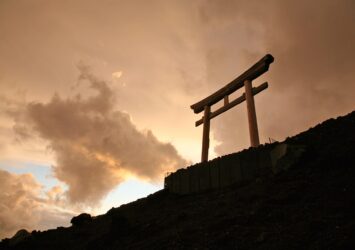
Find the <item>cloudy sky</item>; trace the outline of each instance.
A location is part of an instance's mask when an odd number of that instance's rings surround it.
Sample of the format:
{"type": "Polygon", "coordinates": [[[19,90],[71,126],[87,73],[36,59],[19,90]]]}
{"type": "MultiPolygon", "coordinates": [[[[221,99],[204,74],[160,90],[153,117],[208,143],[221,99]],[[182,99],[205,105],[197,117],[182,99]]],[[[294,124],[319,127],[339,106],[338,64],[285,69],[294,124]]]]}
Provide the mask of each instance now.
{"type": "MultiPolygon", "coordinates": [[[[355,2],[351,0],[278,1],[206,0],[167,0],[137,1],[103,0],[0,0],[0,238],[12,236],[19,229],[46,229],[68,224],[73,214],[88,212],[95,214],[104,213],[110,208],[146,195],[162,188],[164,174],[200,160],[202,127],[195,128],[193,123],[201,117],[188,107],[228,83],[267,53],[271,53],[276,58],[268,72],[254,82],[255,87],[267,79],[270,87],[255,97],[261,143],[267,142],[269,138],[280,140],[304,130],[328,118],[346,114],[354,109],[355,101],[354,49],[355,39],[355,2]]],[[[212,121],[210,157],[231,153],[249,147],[249,141],[246,108],[244,103],[212,121]]],[[[241,90],[232,96],[238,97],[242,94],[241,90]]]]}

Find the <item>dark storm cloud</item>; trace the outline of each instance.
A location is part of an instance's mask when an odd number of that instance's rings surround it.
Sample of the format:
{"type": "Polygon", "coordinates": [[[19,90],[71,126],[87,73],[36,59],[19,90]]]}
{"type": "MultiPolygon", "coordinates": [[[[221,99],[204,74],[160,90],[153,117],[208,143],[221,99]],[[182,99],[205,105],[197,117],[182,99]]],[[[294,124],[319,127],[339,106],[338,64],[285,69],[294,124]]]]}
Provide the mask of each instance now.
{"type": "Polygon", "coordinates": [[[63,98],[58,95],[54,95],[51,101],[47,103],[30,102],[27,106],[21,122],[16,126],[29,128],[43,138],[49,141],[49,145],[55,155],[56,163],[53,169],[55,177],[69,186],[67,194],[70,201],[90,205],[95,205],[110,191],[131,174],[151,181],[160,180],[165,172],[170,171],[183,167],[186,163],[171,144],[158,141],[151,131],[142,132],[137,130],[130,117],[127,113],[114,110],[113,107],[115,100],[113,93],[107,83],[98,79],[90,73],[86,67],[80,66],[81,73],[79,79],[80,85],[88,84],[97,93],[88,97],[77,96],[70,98],[63,98]]]}

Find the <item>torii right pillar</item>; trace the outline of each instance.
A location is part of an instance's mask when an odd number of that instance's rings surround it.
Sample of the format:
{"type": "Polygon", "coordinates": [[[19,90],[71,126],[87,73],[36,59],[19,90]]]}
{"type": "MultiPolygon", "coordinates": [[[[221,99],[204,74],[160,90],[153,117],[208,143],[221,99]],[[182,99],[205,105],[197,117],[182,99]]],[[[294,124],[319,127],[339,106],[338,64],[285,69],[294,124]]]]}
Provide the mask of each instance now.
{"type": "Polygon", "coordinates": [[[245,94],[247,105],[248,120],[249,126],[250,139],[251,143],[251,147],[257,147],[260,145],[259,138],[257,122],[255,106],[254,99],[252,91],[252,83],[249,79],[244,81],[245,90],[245,94]]]}

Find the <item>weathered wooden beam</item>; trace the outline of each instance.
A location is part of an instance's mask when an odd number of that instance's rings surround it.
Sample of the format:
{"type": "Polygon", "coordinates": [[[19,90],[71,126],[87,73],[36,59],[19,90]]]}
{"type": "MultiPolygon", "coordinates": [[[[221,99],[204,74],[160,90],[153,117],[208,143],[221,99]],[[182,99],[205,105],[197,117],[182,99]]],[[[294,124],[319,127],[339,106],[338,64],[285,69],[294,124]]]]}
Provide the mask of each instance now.
{"type": "MultiPolygon", "coordinates": [[[[209,114],[209,119],[211,119],[221,114],[246,100],[245,94],[243,94],[243,95],[232,101],[213,112],[209,114]]],[[[264,83],[258,86],[259,87],[252,88],[253,95],[255,95],[268,88],[268,84],[269,83],[265,82],[264,83]]],[[[204,123],[204,117],[201,118],[201,119],[195,122],[195,125],[196,127],[204,123]]]]}
{"type": "Polygon", "coordinates": [[[205,106],[204,111],[204,117],[203,124],[204,122],[203,130],[202,147],[202,151],[201,162],[205,162],[208,161],[209,140],[210,121],[210,106],[205,106]]]}
{"type": "Polygon", "coordinates": [[[247,111],[248,117],[249,131],[250,137],[251,147],[257,147],[260,145],[259,138],[257,122],[255,106],[254,100],[254,96],[252,87],[252,83],[249,79],[244,82],[245,90],[245,96],[247,104],[247,111]]]}
{"type": "Polygon", "coordinates": [[[273,55],[267,54],[250,68],[238,77],[228,84],[214,93],[200,101],[190,106],[195,113],[199,113],[204,110],[204,106],[211,106],[219,101],[226,96],[230,94],[240,88],[244,87],[244,81],[247,80],[251,81],[269,70],[269,66],[274,60],[273,55]]]}

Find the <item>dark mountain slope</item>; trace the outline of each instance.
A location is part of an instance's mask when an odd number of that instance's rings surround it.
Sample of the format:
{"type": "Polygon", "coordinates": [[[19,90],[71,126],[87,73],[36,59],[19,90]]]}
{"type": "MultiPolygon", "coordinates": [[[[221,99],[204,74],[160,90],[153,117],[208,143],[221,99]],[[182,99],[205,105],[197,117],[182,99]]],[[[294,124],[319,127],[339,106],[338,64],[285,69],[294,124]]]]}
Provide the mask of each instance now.
{"type": "MultiPolygon", "coordinates": [[[[12,240],[3,240],[0,244],[0,249],[355,249],[355,163],[355,111],[346,116],[328,120],[307,131],[286,140],[287,144],[306,145],[306,153],[291,168],[276,175],[268,174],[262,175],[252,182],[219,190],[193,195],[178,196],[163,190],[143,199],[110,210],[107,214],[93,218],[77,219],[76,226],[41,232],[33,232],[15,245],[12,240]]],[[[264,150],[264,146],[257,150],[264,150]]]]}

